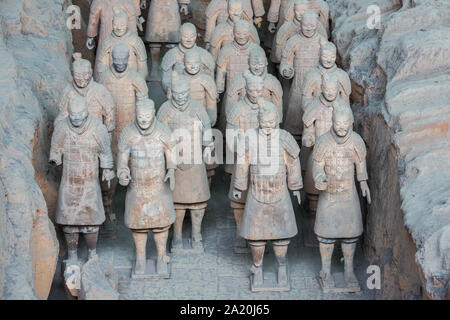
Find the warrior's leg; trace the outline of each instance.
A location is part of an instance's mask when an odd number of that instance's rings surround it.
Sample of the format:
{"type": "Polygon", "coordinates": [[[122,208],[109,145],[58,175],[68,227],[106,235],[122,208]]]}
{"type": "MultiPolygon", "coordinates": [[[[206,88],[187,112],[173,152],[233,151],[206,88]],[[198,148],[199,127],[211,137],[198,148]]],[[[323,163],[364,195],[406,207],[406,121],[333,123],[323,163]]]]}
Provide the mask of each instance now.
{"type": "Polygon", "coordinates": [[[344,277],[347,284],[351,284],[358,283],[357,279],[354,273],[354,271],[353,260],[357,242],[358,238],[355,238],[351,239],[347,239],[343,240],[342,244],[341,244],[344,257],[344,277]]]}
{"type": "Polygon", "coordinates": [[[83,229],[84,233],[84,237],[88,248],[88,258],[89,260],[95,256],[96,254],[97,240],[98,242],[99,227],[87,227],[83,229]]]}
{"type": "Polygon", "coordinates": [[[101,187],[103,204],[105,212],[105,221],[102,228],[102,232],[109,233],[114,232],[116,227],[115,220],[117,219],[112,209],[113,196],[114,196],[117,184],[117,179],[115,178],[110,181],[110,185],[108,189],[108,184],[105,180],[101,182],[101,187]]]}
{"type": "Polygon", "coordinates": [[[331,274],[331,266],[332,252],[333,254],[335,239],[327,239],[318,237],[319,242],[319,246],[322,264],[322,268],[319,275],[323,282],[325,286],[330,287],[334,287],[334,279],[331,274]]]}
{"type": "Polygon", "coordinates": [[[146,229],[142,230],[138,230],[134,229],[132,232],[133,237],[136,249],[136,257],[135,270],[135,274],[144,274],[146,270],[146,246],[148,234],[148,230],[146,229]]]}
{"type": "Polygon", "coordinates": [[[286,256],[288,247],[290,240],[288,239],[284,239],[282,240],[278,240],[272,241],[274,251],[278,264],[278,283],[280,286],[284,286],[288,284],[287,269],[287,260],[286,256]]]}
{"type": "Polygon", "coordinates": [[[263,285],[263,260],[266,242],[267,241],[249,241],[249,242],[251,249],[253,264],[251,271],[253,274],[253,281],[254,285],[259,286],[263,285]]]}
{"type": "Polygon", "coordinates": [[[70,226],[66,226],[68,227],[63,227],[64,234],[68,250],[68,260],[73,261],[77,261],[78,259],[77,251],[78,247],[79,234],[78,232],[74,232],[70,226]]]}
{"type": "Polygon", "coordinates": [[[201,226],[205,211],[205,209],[199,209],[195,210],[191,210],[192,234],[191,232],[192,243],[192,247],[202,247],[202,243],[201,226]]]}
{"type": "Polygon", "coordinates": [[[182,228],[186,210],[184,209],[175,209],[176,213],[176,219],[173,225],[174,227],[174,233],[172,243],[172,247],[175,247],[182,248],[182,228]]]}
{"type": "Polygon", "coordinates": [[[156,229],[153,230],[153,234],[156,246],[157,252],[157,256],[158,256],[156,264],[156,270],[158,274],[164,274],[168,272],[167,263],[168,265],[169,260],[167,256],[166,255],[166,251],[168,235],[170,226],[168,226],[168,227],[156,229]]]}
{"type": "Polygon", "coordinates": [[[239,235],[240,228],[241,228],[244,211],[244,208],[233,208],[233,211],[236,223],[236,230],[235,243],[235,247],[238,247],[243,248],[247,247],[247,241],[239,235]]]}
{"type": "Polygon", "coordinates": [[[309,207],[310,213],[314,215],[317,210],[318,199],[318,195],[316,194],[307,194],[308,201],[309,203],[309,207]]]}
{"type": "Polygon", "coordinates": [[[150,47],[151,59],[152,59],[151,64],[151,71],[147,80],[152,81],[157,81],[160,79],[159,72],[159,59],[161,47],[161,44],[153,43],[152,43],[148,46],[150,47]]]}

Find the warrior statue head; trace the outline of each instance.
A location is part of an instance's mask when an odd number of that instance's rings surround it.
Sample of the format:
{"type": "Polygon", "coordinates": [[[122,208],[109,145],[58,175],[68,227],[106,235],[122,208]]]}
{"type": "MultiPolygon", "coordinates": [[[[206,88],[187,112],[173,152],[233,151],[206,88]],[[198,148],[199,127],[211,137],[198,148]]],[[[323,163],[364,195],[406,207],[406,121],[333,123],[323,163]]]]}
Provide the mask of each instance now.
{"type": "Polygon", "coordinates": [[[328,69],[333,67],[335,65],[336,59],[336,47],[333,43],[329,42],[326,42],[325,44],[321,46],[320,53],[320,62],[323,67],[328,69]]]}
{"type": "Polygon", "coordinates": [[[185,69],[188,74],[194,75],[198,73],[200,73],[199,72],[201,68],[201,60],[198,51],[194,50],[187,50],[184,56],[184,61],[185,69]]]}
{"type": "Polygon", "coordinates": [[[73,56],[74,61],[72,65],[73,71],[73,78],[76,86],[80,88],[84,88],[88,85],[91,80],[92,76],[92,69],[91,64],[88,60],[84,59],[82,59],[82,57],[81,53],[74,53],[73,56]]]}
{"type": "Polygon", "coordinates": [[[229,0],[228,3],[228,15],[230,20],[234,23],[235,23],[242,19],[241,18],[243,13],[243,9],[241,0],[229,0]]]}
{"type": "Polygon", "coordinates": [[[318,15],[312,11],[308,11],[302,14],[301,23],[301,31],[304,36],[308,38],[312,37],[316,34],[318,21],[318,15]]]}
{"type": "Polygon", "coordinates": [[[249,68],[251,73],[257,76],[261,76],[267,69],[267,63],[268,65],[267,59],[265,53],[261,47],[257,47],[257,48],[252,49],[249,54],[249,68]]]}
{"type": "Polygon", "coordinates": [[[128,30],[128,17],[126,13],[119,8],[117,7],[113,7],[114,16],[112,22],[113,29],[113,33],[118,37],[120,37],[124,35],[128,30]]]}
{"type": "Polygon", "coordinates": [[[180,28],[180,35],[181,43],[184,48],[189,49],[195,46],[197,38],[197,31],[195,26],[191,23],[184,23],[180,28]]]}
{"type": "Polygon", "coordinates": [[[145,95],[141,93],[137,93],[137,99],[135,111],[136,115],[136,122],[141,129],[144,130],[148,129],[152,124],[155,118],[155,106],[153,100],[149,99],[145,95]]]}
{"type": "Polygon", "coordinates": [[[177,109],[184,110],[187,106],[190,99],[190,84],[188,80],[184,76],[179,74],[176,72],[172,72],[171,91],[171,99],[173,104],[177,109]]]}
{"type": "Polygon", "coordinates": [[[336,76],[328,74],[324,74],[322,77],[322,82],[321,86],[322,94],[325,99],[330,102],[334,101],[337,97],[338,93],[338,80],[336,76]]]}
{"type": "Polygon", "coordinates": [[[266,135],[270,135],[274,130],[278,128],[280,120],[278,111],[274,105],[268,101],[260,99],[259,122],[261,132],[266,135]]]}
{"type": "Polygon", "coordinates": [[[354,119],[353,113],[350,107],[347,102],[343,102],[338,104],[334,107],[332,115],[333,129],[334,133],[339,137],[343,137],[347,136],[350,131],[352,130],[354,119]]]}
{"type": "Polygon", "coordinates": [[[308,1],[304,0],[296,0],[294,3],[294,17],[297,21],[301,21],[302,20],[302,16],[307,10],[308,12],[308,1]]]}
{"type": "Polygon", "coordinates": [[[249,101],[254,104],[257,104],[259,99],[263,96],[264,83],[264,79],[258,76],[256,76],[252,74],[248,74],[247,76],[246,74],[246,94],[248,98],[249,101]]]}
{"type": "Polygon", "coordinates": [[[250,37],[250,30],[251,26],[250,23],[244,20],[239,20],[239,21],[235,23],[233,30],[234,40],[240,45],[244,45],[249,41],[250,37]]]}
{"type": "Polygon", "coordinates": [[[77,128],[82,127],[85,123],[89,115],[87,102],[86,99],[78,95],[75,95],[70,99],[68,107],[69,114],[69,118],[70,122],[73,126],[77,128]]]}
{"type": "Polygon", "coordinates": [[[125,72],[127,70],[128,66],[130,47],[126,44],[121,42],[115,45],[112,50],[112,54],[113,66],[116,72],[121,73],[125,72]]]}

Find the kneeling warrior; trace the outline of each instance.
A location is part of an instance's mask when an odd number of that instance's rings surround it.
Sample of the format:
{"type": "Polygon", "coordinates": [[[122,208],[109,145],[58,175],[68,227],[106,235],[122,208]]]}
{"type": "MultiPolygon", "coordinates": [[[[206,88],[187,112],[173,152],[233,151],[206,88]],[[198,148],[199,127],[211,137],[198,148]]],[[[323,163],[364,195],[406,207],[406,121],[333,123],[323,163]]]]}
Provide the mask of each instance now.
{"type": "Polygon", "coordinates": [[[253,275],[251,279],[253,291],[258,291],[258,287],[263,287],[263,259],[266,242],[271,240],[278,264],[278,290],[290,290],[289,284],[286,255],[290,238],[294,237],[297,233],[296,221],[292,204],[288,189],[292,190],[300,205],[300,191],[302,184],[299,155],[300,150],[294,138],[286,131],[278,129],[279,115],[274,106],[266,100],[260,110],[259,116],[260,126],[255,132],[249,148],[244,148],[241,138],[238,150],[238,162],[236,166],[236,178],[234,182],[234,196],[239,200],[242,191],[250,185],[247,197],[240,233],[243,238],[247,239],[250,245],[253,259],[252,271],[253,275]]]}
{"type": "Polygon", "coordinates": [[[366,150],[364,142],[360,136],[352,130],[353,122],[353,115],[351,109],[346,106],[338,106],[333,110],[332,117],[333,124],[330,130],[319,138],[314,148],[313,155],[313,175],[316,188],[321,191],[319,197],[314,230],[320,243],[320,251],[322,262],[322,268],[318,276],[324,290],[335,287],[334,279],[331,273],[331,258],[336,240],[341,240],[345,264],[344,269],[344,279],[346,283],[346,292],[360,290],[359,285],[354,273],[353,262],[357,239],[363,232],[360,204],[354,179],[355,169],[357,178],[360,183],[362,195],[367,198],[367,203],[371,203],[370,191],[367,183],[368,177],[366,169],[366,150]]]}
{"type": "Polygon", "coordinates": [[[127,192],[125,206],[125,225],[131,229],[136,247],[136,261],[134,273],[140,275],[146,273],[146,244],[149,230],[153,232],[157,250],[156,273],[162,275],[167,274],[169,259],[166,255],[166,247],[168,236],[168,231],[171,225],[176,220],[171,191],[175,184],[175,165],[172,152],[173,145],[169,128],[155,118],[154,102],[150,99],[142,99],[136,103],[136,120],[125,127],[120,136],[119,144],[118,171],[119,183],[124,186],[129,185],[127,192]],[[170,189],[167,183],[169,179],[170,189]]]}

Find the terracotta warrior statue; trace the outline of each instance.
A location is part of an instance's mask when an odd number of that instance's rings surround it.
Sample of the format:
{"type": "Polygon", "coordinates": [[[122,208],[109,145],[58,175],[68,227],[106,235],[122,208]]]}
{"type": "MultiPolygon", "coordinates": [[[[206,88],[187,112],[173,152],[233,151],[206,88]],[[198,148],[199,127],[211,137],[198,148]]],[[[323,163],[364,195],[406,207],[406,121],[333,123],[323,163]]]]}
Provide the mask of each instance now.
{"type": "Polygon", "coordinates": [[[290,238],[294,237],[297,233],[296,221],[290,195],[288,189],[292,191],[299,204],[301,203],[300,191],[302,184],[299,155],[300,149],[294,138],[288,132],[278,128],[279,114],[272,104],[270,108],[263,105],[259,112],[259,127],[253,135],[254,142],[247,149],[241,144],[238,150],[238,159],[234,183],[234,197],[238,199],[242,197],[242,191],[249,189],[247,196],[243,218],[239,234],[249,242],[253,260],[251,282],[252,291],[259,291],[264,288],[263,259],[266,242],[270,239],[278,263],[277,282],[277,287],[271,289],[277,291],[290,290],[286,256],[290,238]]]}
{"type": "Polygon", "coordinates": [[[226,156],[227,172],[232,172],[230,187],[228,196],[230,200],[230,204],[235,218],[237,229],[234,250],[237,253],[244,253],[248,252],[247,242],[239,236],[239,232],[244,211],[247,193],[243,192],[240,198],[236,199],[233,195],[234,182],[235,178],[235,169],[237,144],[239,136],[245,136],[246,132],[253,129],[257,129],[259,125],[259,120],[258,116],[260,107],[258,101],[263,97],[264,89],[264,80],[260,77],[250,74],[246,80],[246,94],[243,98],[231,105],[227,115],[226,134],[226,156]]]}
{"type": "Polygon", "coordinates": [[[188,208],[191,213],[192,231],[190,245],[186,250],[198,252],[203,252],[203,247],[201,231],[201,225],[210,194],[206,169],[203,154],[209,162],[214,148],[210,120],[207,112],[201,103],[191,98],[189,82],[184,77],[174,72],[172,77],[171,94],[170,100],[163,103],[158,112],[158,120],[169,126],[178,142],[176,152],[178,160],[175,175],[175,186],[173,192],[173,198],[176,214],[176,219],[174,225],[174,234],[171,248],[172,252],[184,251],[182,239],[182,229],[185,213],[188,208]]]}
{"type": "MultiPolygon", "coordinates": [[[[196,50],[188,50],[184,56],[184,69],[183,74],[190,84],[190,96],[201,103],[208,114],[212,127],[214,126],[217,120],[217,89],[213,77],[201,70],[201,60],[199,54],[196,50]]],[[[212,177],[215,173],[216,164],[206,164],[209,185],[211,185],[212,177]]]]}
{"type": "Polygon", "coordinates": [[[136,33],[137,31],[137,17],[139,17],[141,13],[139,6],[135,6],[134,0],[93,0],[91,4],[89,20],[87,31],[87,37],[88,37],[86,45],[89,50],[92,50],[95,46],[95,38],[98,34],[98,45],[100,46],[104,39],[112,33],[113,29],[112,23],[114,14],[113,7],[121,8],[126,14],[128,18],[128,26],[131,32],[136,33]]]}
{"type": "Polygon", "coordinates": [[[99,175],[99,166],[102,170],[102,180],[110,182],[115,176],[113,166],[113,158],[111,150],[111,143],[107,128],[88,112],[88,100],[76,94],[70,99],[68,107],[68,116],[62,121],[57,122],[52,138],[49,162],[55,166],[63,165],[63,171],[58,196],[56,219],[56,223],[62,226],[68,249],[68,263],[79,264],[77,254],[79,234],[83,232],[88,248],[88,259],[96,257],[96,249],[99,227],[105,220],[105,214],[102,202],[99,175]]]}
{"type": "MultiPolygon", "coordinates": [[[[230,8],[229,7],[230,0],[212,0],[208,5],[205,13],[206,17],[206,29],[205,34],[204,41],[208,47],[213,32],[216,27],[220,24],[226,21],[231,16],[229,13],[230,8]]],[[[262,21],[262,17],[265,13],[263,2],[262,0],[240,0],[242,9],[240,11],[243,13],[239,16],[250,23],[255,24],[259,28],[262,21]]]]}
{"type": "MultiPolygon", "coordinates": [[[[332,116],[333,108],[340,104],[346,105],[346,102],[338,100],[338,88],[339,84],[338,79],[335,75],[324,74],[321,79],[321,92],[320,96],[314,99],[308,106],[303,116],[303,128],[302,145],[307,148],[312,148],[319,137],[321,136],[331,129],[332,125],[332,116]]],[[[319,192],[314,186],[312,171],[313,160],[308,152],[305,180],[305,191],[308,197],[310,211],[312,212],[316,211],[319,192]]]]}
{"type": "Polygon", "coordinates": [[[330,42],[328,42],[320,47],[320,62],[316,68],[312,68],[306,75],[302,87],[302,107],[304,112],[313,99],[321,95],[322,76],[326,74],[336,76],[338,84],[338,97],[344,100],[348,100],[351,93],[351,83],[347,72],[337,67],[336,63],[336,48],[334,44],[330,42]]]}
{"type": "Polygon", "coordinates": [[[131,229],[136,249],[136,260],[134,270],[134,275],[143,275],[147,272],[146,247],[148,232],[153,233],[157,251],[156,273],[162,276],[169,273],[168,266],[169,259],[166,253],[166,247],[169,229],[175,219],[175,211],[171,192],[175,185],[175,173],[176,165],[173,153],[174,143],[171,139],[171,131],[167,126],[156,119],[154,103],[151,99],[143,99],[136,102],[135,121],[127,125],[121,133],[119,141],[118,169],[117,174],[121,185],[128,186],[125,205],[125,225],[131,229]]]}
{"type": "MultiPolygon", "coordinates": [[[[66,86],[62,94],[59,104],[59,113],[55,120],[55,127],[60,121],[65,121],[69,114],[69,103],[71,99],[76,96],[83,97],[86,101],[88,110],[90,115],[105,125],[109,134],[112,135],[115,128],[115,103],[113,98],[109,91],[101,84],[94,81],[92,77],[92,69],[91,64],[88,60],[82,59],[80,53],[73,54],[74,61],[72,65],[73,79],[72,83],[66,86]]],[[[111,222],[111,208],[113,193],[114,190],[108,186],[108,183],[102,182],[101,186],[104,210],[106,215],[106,220],[108,224],[111,222]]],[[[108,229],[110,226],[104,226],[108,229]]]]}
{"type": "Polygon", "coordinates": [[[149,43],[150,50],[152,61],[151,71],[148,80],[153,81],[160,81],[159,66],[159,59],[161,46],[165,44],[173,48],[180,40],[179,30],[181,22],[180,12],[188,16],[188,5],[190,4],[190,0],[151,0],[149,9],[145,37],[145,41],[149,43]]]}
{"type": "Polygon", "coordinates": [[[332,120],[333,122],[332,129],[320,137],[316,143],[313,153],[313,177],[315,186],[320,192],[314,229],[319,241],[322,264],[322,268],[319,274],[321,284],[324,290],[335,287],[334,278],[331,273],[331,260],[335,241],[340,239],[344,258],[344,278],[347,292],[360,290],[359,285],[354,273],[353,260],[358,237],[362,234],[363,228],[360,205],[354,177],[356,170],[356,178],[360,185],[362,196],[367,198],[367,204],[371,203],[370,191],[367,183],[368,177],[366,167],[366,148],[364,142],[360,136],[352,130],[353,122],[353,115],[350,108],[339,106],[333,110],[332,120]]]}
{"type": "Polygon", "coordinates": [[[99,74],[108,70],[112,64],[112,48],[119,43],[126,43],[130,48],[130,53],[128,66],[129,68],[138,72],[145,78],[148,73],[146,48],[143,42],[139,36],[128,28],[128,18],[125,12],[116,7],[114,8],[113,26],[113,30],[111,34],[107,36],[99,47],[97,51],[94,75],[94,79],[99,79],[99,74]]]}
{"type": "Polygon", "coordinates": [[[317,33],[317,29],[318,19],[317,14],[307,11],[302,15],[301,24],[301,32],[294,35],[288,40],[282,53],[282,57],[280,65],[280,73],[284,78],[289,79],[293,78],[293,81],[289,96],[284,125],[284,129],[288,131],[298,139],[302,132],[301,120],[303,114],[301,106],[301,90],[304,78],[307,72],[319,63],[320,50],[320,46],[328,42],[325,38],[317,33]]]}
{"type": "MultiPolygon", "coordinates": [[[[329,16],[329,6],[327,2],[323,0],[307,0],[308,4],[309,10],[315,12],[318,16],[318,20],[325,31],[327,35],[326,38],[330,35],[329,16]]],[[[285,10],[284,16],[285,18],[285,22],[292,21],[295,15],[294,10],[295,2],[299,0],[290,0],[285,10]]]]}
{"type": "MultiPolygon", "coordinates": [[[[234,37],[233,29],[235,24],[242,19],[243,11],[242,4],[242,0],[229,0],[228,5],[228,16],[227,20],[217,25],[217,26],[212,33],[210,41],[207,45],[209,49],[209,51],[213,57],[214,61],[217,61],[217,59],[220,49],[229,43],[233,41],[234,37]]],[[[249,24],[250,34],[250,40],[258,45],[260,44],[260,40],[256,29],[253,24],[249,24]]]]}
{"type": "Polygon", "coordinates": [[[197,31],[195,26],[191,23],[184,23],[180,28],[179,32],[180,34],[180,41],[178,45],[164,54],[161,64],[162,74],[162,85],[163,89],[167,94],[168,87],[170,86],[172,70],[175,70],[182,73],[184,66],[184,56],[187,51],[190,50],[197,52],[201,62],[201,69],[207,74],[214,77],[215,62],[210,53],[196,44],[197,38],[197,31]]]}

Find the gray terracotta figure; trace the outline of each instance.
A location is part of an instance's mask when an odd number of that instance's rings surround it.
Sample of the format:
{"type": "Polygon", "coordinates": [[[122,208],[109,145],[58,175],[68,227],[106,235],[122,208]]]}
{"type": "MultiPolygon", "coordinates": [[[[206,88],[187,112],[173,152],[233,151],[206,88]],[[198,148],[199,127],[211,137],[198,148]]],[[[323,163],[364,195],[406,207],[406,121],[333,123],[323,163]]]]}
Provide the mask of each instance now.
{"type": "Polygon", "coordinates": [[[63,165],[62,177],[59,189],[56,216],[56,223],[62,226],[68,249],[68,264],[79,265],[77,253],[79,234],[84,234],[88,249],[88,259],[96,257],[96,249],[99,227],[105,220],[105,214],[102,202],[101,190],[99,178],[99,166],[102,170],[102,180],[111,181],[115,176],[113,168],[113,158],[111,150],[111,141],[106,127],[89,113],[87,99],[76,95],[69,100],[68,111],[69,115],[62,121],[57,122],[52,136],[49,162],[55,166],[63,165]]]}
{"type": "Polygon", "coordinates": [[[161,63],[162,75],[162,84],[163,90],[167,93],[168,88],[170,85],[172,71],[182,72],[184,68],[184,55],[189,49],[197,52],[200,58],[202,64],[201,66],[203,71],[210,76],[214,76],[215,66],[215,62],[210,53],[196,44],[197,38],[197,31],[195,26],[191,23],[184,23],[180,28],[180,41],[176,47],[172,48],[164,55],[161,63]]]}
{"type": "Polygon", "coordinates": [[[360,185],[362,196],[367,198],[367,204],[371,203],[370,191],[367,182],[368,178],[366,166],[366,150],[365,143],[359,135],[352,130],[353,122],[353,116],[351,108],[339,106],[333,110],[332,118],[333,124],[332,129],[320,137],[316,143],[313,153],[313,177],[315,186],[320,192],[314,229],[319,241],[322,266],[319,277],[322,288],[326,292],[340,291],[345,292],[360,291],[358,281],[354,273],[353,259],[358,237],[363,233],[363,228],[360,204],[355,181],[355,170],[356,178],[360,185]],[[336,240],[341,240],[342,251],[344,258],[344,287],[336,290],[335,278],[331,273],[331,259],[336,240]]]}
{"type": "Polygon", "coordinates": [[[137,100],[136,107],[136,119],[125,127],[120,134],[117,176],[121,185],[128,186],[126,195],[124,221],[126,226],[131,229],[136,249],[136,261],[133,270],[133,277],[154,277],[166,278],[170,276],[168,266],[169,258],[166,254],[166,250],[169,228],[175,220],[175,211],[171,192],[175,185],[175,173],[176,165],[173,151],[175,143],[171,139],[171,131],[167,126],[156,119],[154,103],[149,99],[137,100]],[[146,260],[146,245],[149,231],[153,233],[157,252],[156,266],[152,265],[147,266],[147,263],[154,264],[153,260],[146,260]]]}
{"type": "Polygon", "coordinates": [[[203,155],[210,162],[210,156],[214,149],[210,120],[207,112],[201,103],[191,98],[189,82],[181,75],[174,72],[172,75],[171,96],[169,100],[162,104],[157,114],[158,120],[168,125],[178,143],[176,151],[177,159],[177,169],[175,173],[175,187],[173,191],[173,198],[176,214],[176,219],[174,225],[174,234],[171,248],[171,252],[203,252],[203,247],[201,231],[201,225],[210,194],[206,169],[203,155]],[[182,238],[182,228],[186,210],[190,210],[192,226],[191,240],[185,249],[182,238]]]}
{"type": "MultiPolygon", "coordinates": [[[[315,12],[318,16],[318,20],[323,27],[329,37],[330,32],[329,19],[329,6],[327,2],[323,0],[307,0],[308,4],[309,10],[315,12]]],[[[285,9],[284,17],[286,22],[294,20],[294,8],[296,0],[290,0],[290,1],[285,9]]]]}
{"type": "MultiPolygon", "coordinates": [[[[71,99],[76,96],[82,97],[86,99],[88,110],[90,115],[105,125],[109,134],[112,135],[115,128],[115,103],[113,98],[109,91],[101,84],[94,81],[92,75],[92,69],[91,64],[88,60],[82,59],[80,52],[73,55],[74,60],[72,66],[73,81],[66,86],[61,96],[59,103],[59,112],[55,120],[55,126],[62,121],[64,122],[69,115],[69,103],[71,99]]],[[[106,215],[106,220],[108,224],[111,222],[111,208],[113,193],[114,189],[109,187],[107,183],[102,182],[101,186],[104,210],[106,215]]],[[[112,226],[104,226],[108,229],[112,226]]]]}
{"type": "Polygon", "coordinates": [[[135,6],[134,0],[93,0],[90,7],[90,13],[87,31],[87,37],[88,37],[86,45],[88,49],[92,50],[95,46],[95,37],[98,37],[98,46],[100,46],[105,38],[110,35],[113,30],[112,22],[114,14],[113,7],[121,8],[126,14],[128,18],[128,26],[131,32],[136,33],[137,31],[137,19],[140,15],[140,8],[135,6]]]}
{"type": "MultiPolygon", "coordinates": [[[[205,13],[206,17],[206,28],[204,40],[208,48],[209,42],[210,44],[212,34],[215,28],[220,24],[224,22],[231,16],[229,13],[229,4],[230,0],[212,0],[208,5],[205,13]]],[[[242,9],[241,8],[242,13],[241,18],[260,27],[262,21],[262,17],[265,13],[263,2],[262,0],[240,0],[242,9]]]]}
{"type": "Polygon", "coordinates": [[[145,35],[145,41],[149,43],[152,62],[150,74],[148,80],[151,81],[160,81],[159,66],[159,59],[161,47],[163,45],[174,46],[179,43],[180,39],[179,31],[181,24],[180,12],[187,16],[188,12],[188,5],[190,4],[190,0],[152,0],[150,4],[145,35]]]}
{"type": "Polygon", "coordinates": [[[114,8],[113,26],[113,30],[110,35],[107,36],[97,50],[96,60],[94,74],[94,78],[98,81],[100,73],[107,71],[112,64],[112,48],[119,43],[125,43],[130,47],[129,68],[138,72],[145,78],[148,74],[147,55],[145,45],[139,36],[128,28],[128,16],[120,9],[116,7],[114,8]]]}
{"type": "Polygon", "coordinates": [[[279,114],[272,104],[265,102],[259,110],[259,129],[253,135],[253,142],[246,149],[242,143],[238,149],[238,160],[236,167],[233,196],[238,199],[242,197],[242,191],[248,190],[244,213],[239,234],[249,242],[251,249],[253,261],[251,269],[251,291],[286,291],[290,289],[287,261],[286,255],[290,239],[298,233],[294,211],[288,189],[292,191],[299,204],[301,203],[300,190],[302,186],[302,181],[299,156],[300,149],[294,138],[288,132],[278,128],[279,114]],[[267,241],[271,241],[278,265],[276,285],[265,284],[263,270],[263,257],[267,241]]]}
{"type": "MultiPolygon", "coordinates": [[[[339,104],[348,105],[345,101],[338,99],[338,88],[339,84],[336,75],[323,74],[321,81],[321,92],[320,96],[315,98],[308,106],[303,116],[303,126],[302,145],[307,148],[313,148],[318,138],[330,130],[332,126],[332,116],[333,108],[339,104]]],[[[309,202],[309,208],[312,212],[316,211],[319,191],[315,188],[312,173],[312,168],[313,160],[309,153],[307,160],[305,179],[305,189],[309,202]]]]}
{"type": "Polygon", "coordinates": [[[317,33],[317,14],[307,11],[302,15],[301,24],[302,25],[301,32],[294,35],[288,40],[282,53],[282,57],[280,65],[280,73],[284,78],[289,79],[293,78],[292,86],[290,90],[289,97],[284,124],[284,129],[289,132],[297,138],[302,134],[301,118],[303,114],[301,106],[301,90],[304,78],[308,71],[313,68],[319,63],[320,51],[320,46],[328,41],[325,38],[317,33]]]}
{"type": "MultiPolygon", "coordinates": [[[[242,19],[243,12],[241,0],[229,0],[228,5],[228,16],[227,20],[217,25],[217,26],[212,32],[210,41],[208,45],[209,50],[215,62],[217,59],[220,49],[229,43],[233,41],[234,37],[234,26],[238,21],[242,19]]],[[[256,28],[251,24],[249,24],[250,32],[250,40],[255,43],[259,45],[260,41],[256,28]]]]}

